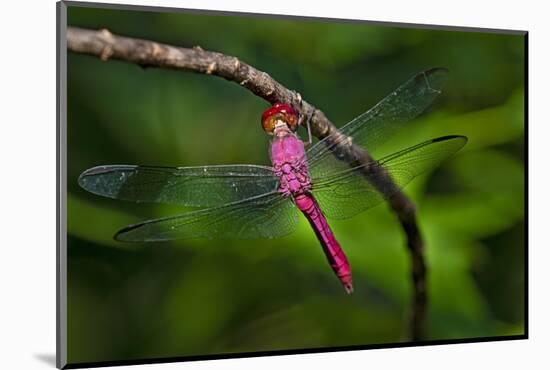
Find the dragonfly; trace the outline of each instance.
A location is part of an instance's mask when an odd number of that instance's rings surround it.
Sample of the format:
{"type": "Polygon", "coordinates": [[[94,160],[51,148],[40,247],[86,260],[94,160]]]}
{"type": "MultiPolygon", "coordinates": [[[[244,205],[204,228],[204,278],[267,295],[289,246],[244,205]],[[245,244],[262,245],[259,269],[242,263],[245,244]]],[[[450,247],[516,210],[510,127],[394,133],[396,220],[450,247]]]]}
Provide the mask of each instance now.
{"type": "Polygon", "coordinates": [[[286,236],[295,230],[301,213],[305,216],[319,241],[329,264],[348,294],[354,292],[350,264],[326,219],[348,219],[392,197],[418,175],[434,168],[465,145],[468,138],[460,135],[445,136],[425,141],[377,159],[365,160],[347,150],[351,142],[370,151],[377,148],[406,123],[420,114],[439,96],[448,73],[445,68],[434,68],[415,75],[371,108],[339,129],[340,135],[330,135],[307,148],[296,132],[302,121],[293,106],[277,102],[262,114],[262,127],[272,138],[270,152],[272,167],[250,164],[183,167],[163,167],[132,165],[101,165],[86,170],[78,177],[79,186],[96,195],[127,201],[164,203],[199,208],[182,214],[144,221],[124,228],[116,233],[115,240],[127,242],[149,242],[193,238],[228,239],[275,238],[286,236]]]}

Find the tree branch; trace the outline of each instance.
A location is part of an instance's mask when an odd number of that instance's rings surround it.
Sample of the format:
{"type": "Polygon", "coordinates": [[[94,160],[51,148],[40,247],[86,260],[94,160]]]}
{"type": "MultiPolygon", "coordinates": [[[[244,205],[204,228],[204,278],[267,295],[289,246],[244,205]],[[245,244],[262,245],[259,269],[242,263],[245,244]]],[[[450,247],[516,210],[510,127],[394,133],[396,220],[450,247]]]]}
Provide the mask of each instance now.
{"type": "MultiPolygon", "coordinates": [[[[198,46],[191,48],[182,48],[146,40],[117,36],[105,29],[99,31],[68,27],[67,32],[67,44],[70,51],[97,56],[102,60],[115,59],[133,63],[146,67],[158,67],[214,75],[239,84],[253,93],[271,103],[280,102],[290,104],[302,115],[309,118],[312,132],[319,140],[329,137],[328,141],[334,145],[333,151],[344,155],[344,159],[353,165],[370,163],[373,159],[363,148],[355,145],[335,127],[322,111],[302,99],[299,93],[288,89],[276,81],[268,74],[258,70],[235,57],[204,50],[198,46]]],[[[403,192],[399,190],[387,173],[383,172],[378,176],[373,176],[371,168],[369,173],[365,172],[366,177],[382,194],[391,191],[391,196],[387,196],[391,207],[398,217],[407,238],[407,244],[411,259],[413,287],[413,309],[410,325],[410,336],[412,340],[423,340],[425,315],[427,302],[426,283],[426,268],[423,252],[424,244],[416,220],[414,205],[403,192]]]]}

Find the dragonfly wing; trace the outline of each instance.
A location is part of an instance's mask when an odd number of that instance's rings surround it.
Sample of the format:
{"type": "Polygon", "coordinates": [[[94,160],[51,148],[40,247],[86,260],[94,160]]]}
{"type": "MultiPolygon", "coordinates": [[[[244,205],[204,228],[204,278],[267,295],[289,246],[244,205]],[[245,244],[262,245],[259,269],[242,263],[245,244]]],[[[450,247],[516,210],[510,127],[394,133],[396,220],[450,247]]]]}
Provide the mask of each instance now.
{"type": "Polygon", "coordinates": [[[251,165],[233,165],[186,167],[164,167],[121,165],[111,165],[94,167],[83,172],[77,180],[82,188],[95,194],[111,198],[139,202],[150,202],[182,205],[196,207],[213,207],[221,204],[234,202],[273,191],[277,188],[279,180],[274,176],[271,167],[251,165]]]}
{"type": "Polygon", "coordinates": [[[367,164],[348,168],[342,171],[320,179],[313,183],[313,192],[326,216],[335,219],[345,219],[353,216],[380,203],[385,199],[389,198],[417,176],[422,173],[434,168],[445,159],[463,147],[467,143],[467,138],[463,136],[447,136],[424,142],[367,164]]]}
{"type": "Polygon", "coordinates": [[[367,149],[371,155],[376,154],[377,147],[400,129],[405,123],[421,114],[441,92],[443,85],[447,78],[448,72],[445,68],[435,68],[417,74],[394,91],[369,110],[339,129],[343,135],[337,137],[329,136],[318,142],[308,150],[307,155],[310,164],[311,172],[316,173],[339,172],[347,164],[357,159],[338,152],[337,148],[349,146],[350,141],[367,149]],[[335,160],[334,156],[339,157],[340,161],[335,160]]]}
{"type": "Polygon", "coordinates": [[[137,242],[160,241],[195,238],[224,239],[245,239],[282,237],[292,232],[295,228],[298,218],[297,210],[290,198],[283,197],[279,192],[273,192],[227,205],[190,212],[182,215],[152,220],[129,226],[118,232],[115,238],[121,241],[137,242]]]}

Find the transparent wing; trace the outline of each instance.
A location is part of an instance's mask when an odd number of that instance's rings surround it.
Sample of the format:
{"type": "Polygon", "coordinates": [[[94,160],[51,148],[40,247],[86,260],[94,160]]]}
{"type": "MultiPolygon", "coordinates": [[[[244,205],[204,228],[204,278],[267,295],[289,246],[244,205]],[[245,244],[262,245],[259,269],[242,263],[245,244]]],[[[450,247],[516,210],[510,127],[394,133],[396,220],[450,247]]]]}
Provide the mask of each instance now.
{"type": "Polygon", "coordinates": [[[94,167],[83,172],[77,180],[82,188],[95,194],[111,198],[140,202],[151,202],[199,207],[213,207],[222,204],[234,202],[277,190],[278,178],[274,176],[270,167],[250,165],[205,166],[195,167],[163,167],[120,165],[94,167]]]}
{"type": "Polygon", "coordinates": [[[327,217],[335,219],[343,219],[348,218],[376,205],[393,195],[418,175],[435,167],[445,159],[463,147],[467,143],[467,138],[463,136],[447,136],[424,142],[383,158],[378,161],[373,161],[364,165],[352,167],[318,180],[313,186],[313,193],[327,217]]]}
{"type": "Polygon", "coordinates": [[[376,155],[377,147],[395,133],[407,122],[417,116],[425,110],[441,92],[442,87],[447,78],[448,72],[445,68],[435,68],[417,74],[394,91],[369,110],[351,121],[340,129],[341,135],[337,137],[328,137],[318,142],[308,150],[307,154],[312,178],[318,177],[343,170],[348,164],[358,159],[353,155],[349,156],[336,149],[349,146],[349,137],[353,138],[351,142],[367,149],[371,155],[376,155]]]}
{"type": "Polygon", "coordinates": [[[172,240],[176,239],[203,238],[246,239],[257,238],[272,238],[285,236],[294,230],[297,222],[297,210],[290,198],[286,198],[276,191],[220,207],[211,208],[190,212],[182,215],[152,220],[129,226],[118,232],[115,238],[120,241],[139,242],[172,240]]]}

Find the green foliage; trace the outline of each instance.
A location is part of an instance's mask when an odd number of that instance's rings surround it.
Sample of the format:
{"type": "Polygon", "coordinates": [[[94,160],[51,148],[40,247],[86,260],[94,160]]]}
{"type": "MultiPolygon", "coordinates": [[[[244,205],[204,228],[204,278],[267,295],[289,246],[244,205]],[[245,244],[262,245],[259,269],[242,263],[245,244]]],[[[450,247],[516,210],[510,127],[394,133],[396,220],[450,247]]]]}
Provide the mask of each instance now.
{"type": "MultiPolygon", "coordinates": [[[[102,199],[78,188],[77,177],[83,170],[99,164],[192,165],[234,163],[268,164],[268,139],[260,128],[259,116],[267,104],[241,87],[219,78],[167,70],[147,69],[117,61],[102,62],[89,56],[68,54],[68,246],[69,360],[75,362],[395,342],[406,340],[411,298],[410,265],[402,231],[385,204],[348,220],[330,223],[347,254],[353,267],[355,294],[347,296],[330,270],[311,229],[303,219],[295,233],[279,240],[227,241],[190,240],[179,242],[131,245],[115,242],[112,237],[119,228],[140,220],[180,213],[187,209],[102,199]]],[[[69,25],[92,28],[109,28],[112,32],[190,47],[194,45],[231,54],[267,72],[323,110],[335,122],[342,125],[371,106],[415,73],[437,65],[451,69],[451,78],[444,94],[425,115],[413,122],[382,149],[390,152],[441,135],[460,134],[470,137],[466,147],[438,169],[415,180],[406,190],[417,203],[419,221],[427,244],[429,303],[429,340],[523,334],[524,169],[523,40],[521,36],[382,27],[364,24],[269,18],[236,17],[100,10],[70,7],[69,25]]]]}

